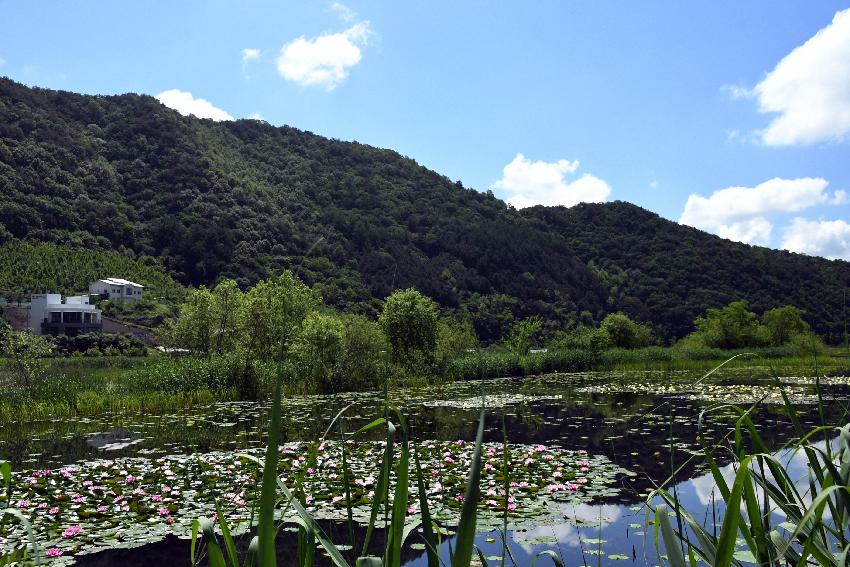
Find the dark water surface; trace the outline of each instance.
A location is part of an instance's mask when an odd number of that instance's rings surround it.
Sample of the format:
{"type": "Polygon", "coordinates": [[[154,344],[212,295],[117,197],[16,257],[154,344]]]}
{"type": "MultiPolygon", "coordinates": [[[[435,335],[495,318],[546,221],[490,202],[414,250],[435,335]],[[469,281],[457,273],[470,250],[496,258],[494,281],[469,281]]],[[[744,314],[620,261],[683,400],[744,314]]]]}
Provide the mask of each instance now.
{"type": "MultiPolygon", "coordinates": [[[[712,521],[711,496],[714,485],[699,456],[700,415],[707,408],[723,403],[749,405],[763,399],[752,417],[765,441],[776,449],[795,435],[765,368],[729,369],[700,382],[702,372],[644,372],[567,374],[452,384],[392,393],[391,399],[408,417],[415,440],[473,440],[482,392],[487,406],[485,441],[502,443],[504,422],[510,444],[540,444],[602,455],[635,475],[618,477],[616,493],[588,503],[568,505],[557,511],[564,519],[552,524],[528,526],[508,533],[508,545],[517,564],[529,566],[534,555],[545,548],[557,551],[568,567],[582,565],[659,564],[643,503],[648,492],[662,483],[673,489],[693,515],[712,521]]],[[[165,415],[131,414],[10,424],[0,430],[0,459],[9,459],[17,470],[52,468],[87,460],[131,456],[155,457],[264,447],[268,404],[237,401],[165,415]]],[[[350,432],[382,414],[382,399],[378,393],[299,397],[284,401],[284,441],[320,439],[335,413],[350,404],[343,426],[350,432]]],[[[77,557],[78,565],[187,565],[189,543],[172,536],[141,548],[101,552],[77,557]]],[[[812,380],[798,375],[784,379],[804,426],[821,425],[812,380]]],[[[838,426],[850,396],[846,380],[838,377],[824,388],[826,423],[838,426]]],[[[717,441],[732,430],[730,412],[711,412],[703,417],[702,432],[708,439],[717,441]]],[[[486,556],[501,556],[504,543],[498,531],[480,534],[478,544],[486,556]]],[[[293,537],[283,537],[280,543],[281,564],[289,564],[294,550],[293,537]]],[[[405,557],[410,565],[426,565],[423,551],[406,546],[405,557]]],[[[349,534],[347,527],[325,523],[337,543],[347,543],[349,534]]],[[[380,554],[380,534],[374,552],[380,554]]],[[[440,550],[448,558],[447,543],[440,550]]],[[[408,543],[419,541],[414,533],[408,543]]],[[[360,529],[354,535],[362,542],[360,529]]]]}

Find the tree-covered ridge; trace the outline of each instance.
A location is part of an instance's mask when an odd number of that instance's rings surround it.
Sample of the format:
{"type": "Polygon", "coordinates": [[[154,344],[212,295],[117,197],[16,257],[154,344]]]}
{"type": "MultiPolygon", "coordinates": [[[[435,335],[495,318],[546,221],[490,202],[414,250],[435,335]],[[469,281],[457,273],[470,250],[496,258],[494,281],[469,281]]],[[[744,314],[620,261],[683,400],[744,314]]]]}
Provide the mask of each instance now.
{"type": "Polygon", "coordinates": [[[670,221],[634,205],[622,201],[603,204],[582,204],[568,209],[539,207],[524,210],[523,215],[550,229],[569,242],[572,250],[593,269],[609,289],[611,310],[620,309],[637,319],[651,322],[663,338],[681,337],[693,330],[693,320],[708,308],[724,306],[732,301],[744,299],[757,314],[789,303],[804,310],[806,319],[817,332],[833,343],[842,342],[844,330],[844,291],[850,281],[850,262],[834,261],[734,242],[670,221]]]}
{"type": "Polygon", "coordinates": [[[105,277],[121,277],[144,285],[146,297],[163,297],[170,301],[180,300],[185,294],[183,286],[172,279],[151,257],[144,261],[129,257],[116,251],[93,250],[48,244],[8,243],[0,247],[0,296],[9,299],[28,299],[30,294],[36,292],[53,292],[68,294],[87,291],[89,283],[105,277]]]}
{"type": "Polygon", "coordinates": [[[595,319],[604,314],[606,291],[591,271],[572,254],[566,241],[532,224],[493,196],[469,190],[391,151],[327,139],[310,133],[249,120],[221,123],[183,117],[146,95],[86,96],[22,86],[0,78],[0,239],[69,244],[155,256],[184,284],[211,284],[223,277],[232,277],[244,287],[289,268],[318,288],[326,302],[343,309],[377,315],[380,300],[396,288],[417,287],[446,307],[467,309],[483,340],[499,338],[514,320],[535,313],[567,325],[585,311],[595,319]]]}
{"type": "Polygon", "coordinates": [[[693,330],[693,320],[706,309],[744,298],[757,313],[789,303],[801,307],[815,330],[832,342],[840,342],[843,330],[843,288],[850,278],[847,264],[734,243],[673,223],[626,203],[515,211],[492,195],[468,189],[394,152],[252,120],[217,122],[181,116],[147,95],[89,96],[27,87],[0,77],[0,242],[44,242],[93,250],[113,250],[141,260],[143,264],[159,263],[181,284],[210,285],[230,277],[243,289],[288,269],[318,291],[328,305],[376,318],[384,298],[396,289],[414,287],[470,321],[484,345],[506,336],[515,323],[533,315],[541,315],[546,332],[599,323],[607,313],[621,311],[650,324],[662,339],[680,338],[693,330]]]}

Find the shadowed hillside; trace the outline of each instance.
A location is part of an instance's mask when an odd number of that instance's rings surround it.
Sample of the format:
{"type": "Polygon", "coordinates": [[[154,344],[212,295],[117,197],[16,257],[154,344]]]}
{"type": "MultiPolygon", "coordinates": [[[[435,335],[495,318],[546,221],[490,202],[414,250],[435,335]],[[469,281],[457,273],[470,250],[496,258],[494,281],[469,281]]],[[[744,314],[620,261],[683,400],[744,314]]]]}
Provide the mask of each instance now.
{"type": "Polygon", "coordinates": [[[326,302],[339,308],[375,315],[382,299],[394,289],[415,286],[447,308],[466,313],[485,343],[503,336],[514,320],[538,313],[560,327],[600,320],[606,312],[621,309],[649,323],[666,339],[684,335],[698,313],[742,296],[759,310],[791,302],[807,310],[815,328],[836,341],[842,328],[842,286],[848,281],[848,264],[736,244],[668,221],[626,203],[515,211],[491,194],[468,189],[394,152],[252,120],[217,122],[181,116],[147,95],[91,96],[28,87],[0,77],[0,243],[54,243],[76,249],[115,250],[146,265],[162,266],[184,285],[212,284],[227,276],[246,286],[288,268],[320,290],[326,302]]]}

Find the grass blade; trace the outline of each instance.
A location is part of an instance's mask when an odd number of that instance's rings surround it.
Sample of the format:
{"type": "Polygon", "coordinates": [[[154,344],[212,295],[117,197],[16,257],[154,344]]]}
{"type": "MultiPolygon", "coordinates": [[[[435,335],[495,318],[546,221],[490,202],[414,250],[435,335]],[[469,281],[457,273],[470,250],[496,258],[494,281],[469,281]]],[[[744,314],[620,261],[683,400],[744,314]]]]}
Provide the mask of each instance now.
{"type": "Polygon", "coordinates": [[[481,466],[481,451],[483,439],[485,411],[481,407],[477,436],[465,491],[464,502],[459,523],[454,554],[452,561],[452,567],[470,567],[476,530],[477,512],[481,466]]]}
{"type": "Polygon", "coordinates": [[[199,523],[196,518],[192,523],[191,539],[190,548],[190,552],[191,562],[193,566],[197,564],[196,551],[196,545],[199,527],[199,523]]]}
{"type": "Polygon", "coordinates": [[[728,567],[732,561],[736,546],[736,539],[739,521],[741,516],[740,507],[744,484],[750,481],[750,471],[749,466],[752,457],[747,456],[739,463],[737,472],[730,496],[726,503],[726,513],[722,524],[717,546],[717,555],[715,561],[715,567],[728,567]]]}
{"type": "Polygon", "coordinates": [[[656,507],[655,527],[656,533],[655,539],[656,545],[658,551],[657,531],[660,529],[669,563],[674,567],[687,567],[680,543],[669,519],[668,508],[666,504],[661,504],[656,507]]]}
{"type": "Polygon", "coordinates": [[[401,549],[403,541],[404,524],[407,511],[409,488],[409,451],[405,424],[401,420],[400,425],[402,430],[401,453],[396,469],[396,482],[393,500],[390,527],[385,560],[388,567],[401,567],[401,549]]]}
{"type": "Polygon", "coordinates": [[[387,433],[386,448],[383,460],[381,472],[375,491],[375,497],[373,501],[366,533],[361,553],[361,556],[366,556],[368,552],[368,548],[381,505],[386,496],[389,484],[389,473],[394,453],[393,449],[395,433],[395,427],[390,421],[386,421],[387,427],[387,433]]]}
{"type": "Polygon", "coordinates": [[[226,567],[226,563],[214,531],[214,526],[213,522],[207,519],[203,519],[200,523],[200,528],[203,534],[207,549],[208,567],[226,567]]]}
{"type": "Polygon", "coordinates": [[[233,567],[238,567],[239,563],[237,558],[235,544],[228,527],[219,503],[217,499],[215,502],[215,507],[218,518],[218,522],[222,533],[225,549],[229,563],[233,567]]]}
{"type": "Polygon", "coordinates": [[[280,366],[275,386],[272,404],[267,446],[261,486],[260,509],[258,520],[258,554],[259,564],[263,567],[275,567],[276,563],[275,542],[277,532],[274,522],[274,510],[277,497],[277,472],[278,450],[280,431],[280,413],[281,383],[282,379],[280,366]]]}
{"type": "Polygon", "coordinates": [[[436,542],[433,530],[426,488],[423,477],[417,449],[414,443],[413,447],[414,463],[416,468],[417,486],[419,497],[421,513],[423,533],[423,537],[426,543],[428,563],[428,567],[439,567],[439,560],[436,553],[436,542]]]}

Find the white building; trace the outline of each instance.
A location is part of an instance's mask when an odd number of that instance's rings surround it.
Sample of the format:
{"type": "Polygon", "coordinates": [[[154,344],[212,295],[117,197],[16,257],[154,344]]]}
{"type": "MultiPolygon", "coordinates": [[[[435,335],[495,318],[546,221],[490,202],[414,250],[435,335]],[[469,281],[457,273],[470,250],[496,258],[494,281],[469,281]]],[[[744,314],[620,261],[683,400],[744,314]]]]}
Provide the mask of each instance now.
{"type": "Polygon", "coordinates": [[[124,301],[135,301],[141,299],[144,286],[140,284],[119,278],[105,278],[92,283],[88,286],[91,293],[99,295],[103,299],[116,299],[124,301]]]}
{"type": "Polygon", "coordinates": [[[30,329],[37,334],[67,335],[72,336],[82,333],[102,330],[101,310],[90,304],[88,296],[68,296],[63,303],[61,294],[33,294],[31,298],[30,321],[30,329]]]}

